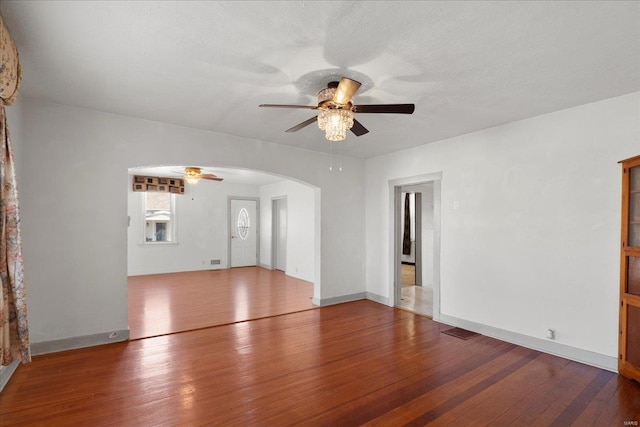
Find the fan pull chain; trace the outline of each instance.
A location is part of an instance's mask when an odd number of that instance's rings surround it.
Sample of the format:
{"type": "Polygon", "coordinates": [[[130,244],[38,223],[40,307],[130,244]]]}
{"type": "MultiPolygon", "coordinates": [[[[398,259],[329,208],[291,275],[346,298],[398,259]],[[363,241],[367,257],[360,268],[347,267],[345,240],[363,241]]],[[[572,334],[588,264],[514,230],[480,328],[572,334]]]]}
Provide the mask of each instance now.
{"type": "Polygon", "coordinates": [[[332,152],[333,144],[332,142],[329,143],[330,147],[330,162],[329,171],[332,171],[333,169],[333,156],[332,152]]]}

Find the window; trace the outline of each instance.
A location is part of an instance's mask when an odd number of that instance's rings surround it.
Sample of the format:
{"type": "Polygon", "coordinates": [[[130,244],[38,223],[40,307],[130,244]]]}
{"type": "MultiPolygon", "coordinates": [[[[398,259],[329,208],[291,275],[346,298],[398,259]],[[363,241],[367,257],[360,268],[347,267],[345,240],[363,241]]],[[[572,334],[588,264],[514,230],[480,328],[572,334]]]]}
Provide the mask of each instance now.
{"type": "Polygon", "coordinates": [[[149,244],[156,243],[175,243],[175,224],[174,197],[171,193],[153,192],[143,192],[144,210],[144,241],[149,244]]]}

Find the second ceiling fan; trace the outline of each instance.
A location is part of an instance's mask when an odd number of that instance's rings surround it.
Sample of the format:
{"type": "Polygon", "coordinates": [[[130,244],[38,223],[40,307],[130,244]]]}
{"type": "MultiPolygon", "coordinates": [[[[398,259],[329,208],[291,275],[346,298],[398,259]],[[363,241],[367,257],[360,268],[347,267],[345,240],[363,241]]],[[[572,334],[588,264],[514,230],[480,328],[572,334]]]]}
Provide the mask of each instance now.
{"type": "Polygon", "coordinates": [[[388,104],[366,105],[354,105],[351,100],[362,84],[352,79],[344,77],[338,82],[331,82],[317,94],[318,102],[316,106],[269,104],[262,104],[258,107],[281,108],[292,108],[320,110],[319,114],[285,131],[288,132],[295,132],[317,121],[320,129],[325,131],[326,138],[331,141],[340,141],[345,139],[347,130],[351,130],[357,137],[370,132],[364,126],[353,117],[353,113],[377,113],[412,114],[415,108],[415,104],[388,104]]]}
{"type": "Polygon", "coordinates": [[[202,172],[201,168],[197,167],[185,167],[183,178],[190,184],[193,185],[197,184],[200,180],[223,181],[223,179],[213,174],[207,174],[202,172]]]}

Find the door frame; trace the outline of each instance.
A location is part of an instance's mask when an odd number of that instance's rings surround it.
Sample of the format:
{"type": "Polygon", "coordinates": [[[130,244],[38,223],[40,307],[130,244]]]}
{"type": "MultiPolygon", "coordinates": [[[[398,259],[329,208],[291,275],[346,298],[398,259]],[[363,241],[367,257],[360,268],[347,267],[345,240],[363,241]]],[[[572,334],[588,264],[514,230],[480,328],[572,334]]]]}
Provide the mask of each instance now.
{"type": "Polygon", "coordinates": [[[276,231],[279,230],[278,215],[276,214],[278,202],[284,200],[287,204],[286,206],[287,210],[287,238],[288,240],[288,202],[286,194],[285,196],[279,196],[271,198],[271,210],[272,214],[271,223],[271,270],[277,270],[277,240],[279,237],[279,232],[276,231]]]}
{"type": "Polygon", "coordinates": [[[255,220],[256,232],[256,266],[259,266],[260,254],[260,198],[256,197],[236,196],[228,195],[227,212],[227,232],[228,236],[227,241],[227,268],[231,268],[231,243],[232,229],[231,206],[232,200],[245,201],[256,201],[256,216],[255,220]]]}
{"type": "Polygon", "coordinates": [[[401,230],[402,206],[401,195],[403,188],[416,185],[433,183],[434,221],[434,231],[433,296],[433,320],[439,320],[440,316],[440,269],[441,247],[441,188],[442,172],[437,172],[393,180],[389,180],[389,207],[390,211],[389,220],[389,249],[389,276],[389,306],[396,307],[401,298],[401,261],[402,247],[400,243],[401,230]]]}

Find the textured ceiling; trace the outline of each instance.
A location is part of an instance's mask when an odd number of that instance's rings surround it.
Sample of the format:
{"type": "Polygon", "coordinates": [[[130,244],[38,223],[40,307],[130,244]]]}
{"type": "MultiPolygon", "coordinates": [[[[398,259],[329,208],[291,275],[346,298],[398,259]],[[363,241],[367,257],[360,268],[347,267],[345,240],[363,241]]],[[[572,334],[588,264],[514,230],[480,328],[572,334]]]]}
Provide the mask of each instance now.
{"type": "Polygon", "coordinates": [[[330,148],[321,131],[314,125],[292,134],[284,130],[314,115],[310,110],[258,109],[260,103],[286,103],[315,104],[315,93],[329,81],[345,75],[363,83],[354,103],[416,103],[414,115],[360,114],[356,118],[372,132],[359,138],[349,133],[341,153],[366,158],[558,110],[640,90],[640,2],[398,2],[301,1],[297,2],[183,2],[1,1],[0,10],[19,47],[24,72],[23,95],[64,104],[192,127],[325,152],[330,148]]]}

